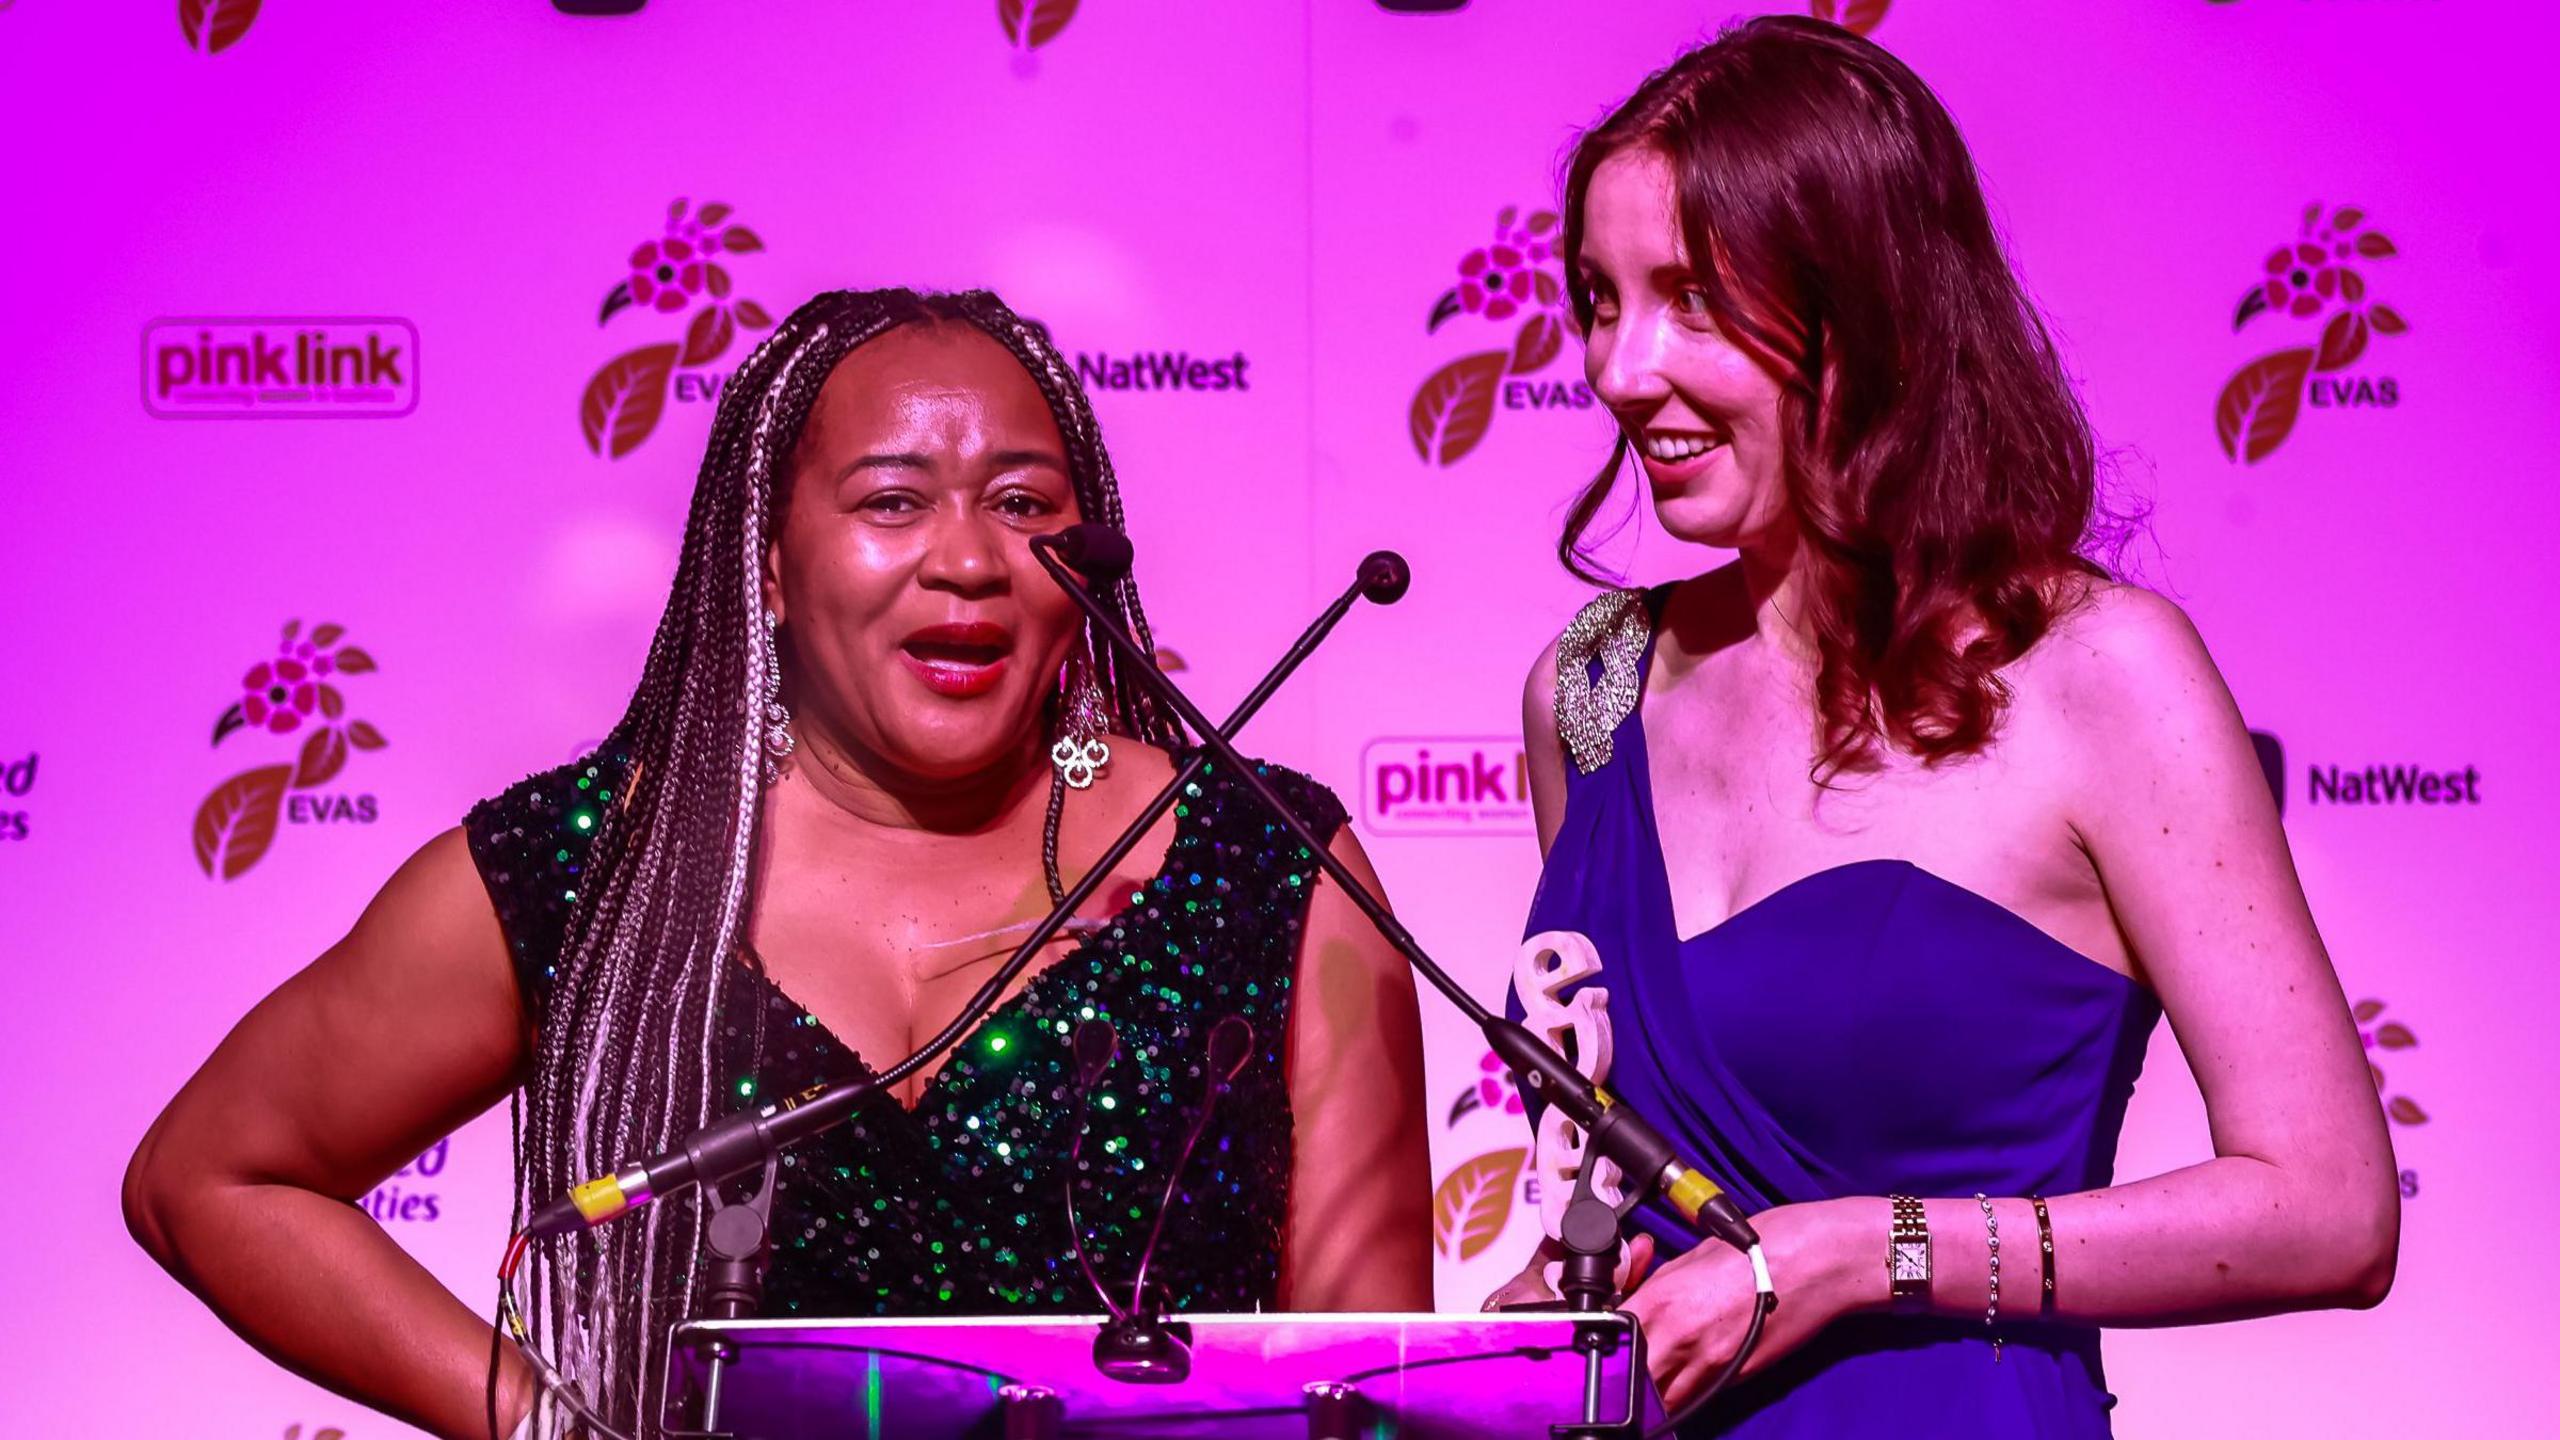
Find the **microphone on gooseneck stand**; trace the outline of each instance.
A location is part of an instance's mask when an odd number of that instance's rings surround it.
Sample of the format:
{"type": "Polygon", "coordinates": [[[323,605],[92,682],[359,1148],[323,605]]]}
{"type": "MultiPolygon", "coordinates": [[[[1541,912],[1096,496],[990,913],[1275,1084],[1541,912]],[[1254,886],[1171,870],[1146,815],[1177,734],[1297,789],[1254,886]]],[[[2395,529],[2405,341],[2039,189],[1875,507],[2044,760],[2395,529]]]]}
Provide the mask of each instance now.
{"type": "MultiPolygon", "coordinates": [[[[1269,781],[1212,726],[1189,698],[1154,666],[1151,656],[1073,580],[1066,567],[1082,554],[1125,554],[1128,540],[1103,526],[1083,524],[1032,541],[1033,554],[1085,612],[1092,628],[1121,653],[1135,679],[1170,708],[1300,842],[1323,870],[1418,972],[1483,1030],[1490,1046],[1522,1081],[1584,1128],[1604,1157],[1616,1162],[1640,1196],[1657,1192],[1699,1232],[1750,1253],[1759,1245],[1750,1225],[1721,1187],[1681,1159],[1662,1136],[1621,1102],[1595,1085],[1523,1026],[1494,1014],[1444,970],[1272,788],[1269,781]]],[[[1409,578],[1380,565],[1376,580],[1400,596],[1409,578]]],[[[1400,572],[1402,560],[1383,551],[1364,562],[1362,584],[1370,584],[1369,563],[1389,561],[1400,572]]]]}
{"type": "MultiPolygon", "coordinates": [[[[1728,1243],[1749,1258],[1757,1297],[1741,1342],[1716,1379],[1682,1409],[1692,1414],[1732,1381],[1749,1358],[1779,1297],[1763,1249],[1751,1224],[1724,1189],[1686,1160],[1650,1122],[1587,1077],[1525,1027],[1489,1010],[1442,968],[1276,792],[1266,778],[1214,729],[1187,696],[1155,667],[1152,656],[1073,579],[1061,557],[1122,550],[1127,540],[1090,523],[1032,541],[1033,555],[1085,613],[1092,630],[1119,652],[1127,672],[1181,719],[1307,850],[1322,870],[1416,970],[1483,1032],[1489,1046],[1523,1085],[1565,1114],[1586,1136],[1586,1175],[1593,1158],[1613,1161],[1625,1178],[1628,1204],[1659,1195],[1699,1234],[1728,1243]]],[[[1585,1207],[1589,1224],[1565,1226],[1569,1275],[1587,1279],[1578,1298],[1594,1309],[1608,1308],[1607,1257],[1618,1250],[1621,1216],[1610,1206],[1585,1207]]],[[[1381,566],[1377,585],[1400,596],[1405,579],[1381,566]]]]}
{"type": "Polygon", "coordinates": [[[1179,1383],[1190,1376],[1189,1325],[1164,1320],[1161,1299],[1147,1291],[1147,1270],[1163,1236],[1165,1224],[1178,1195],[1180,1178],[1224,1097],[1250,1057],[1254,1034],[1250,1022],[1231,1014],[1215,1022],[1206,1046],[1206,1085],[1198,1110],[1168,1173],[1151,1232],[1137,1264],[1127,1309],[1112,1305],[1112,1318],[1095,1338],[1093,1353],[1097,1369],[1108,1377],[1131,1383],[1155,1384],[1179,1383]]]}
{"type": "Polygon", "coordinates": [[[1070,1227],[1071,1249],[1088,1282],[1114,1323],[1123,1319],[1125,1313],[1094,1270],[1076,1207],[1077,1180],[1082,1168],[1081,1151],[1090,1116],[1090,1096],[1109,1069],[1117,1052],[1117,1031],[1108,1021],[1097,1018],[1082,1021],[1073,1032],[1076,1103],[1068,1163],[1062,1181],[1066,1217],[1070,1227]]]}
{"type": "MultiPolygon", "coordinates": [[[[1491,1012],[1434,959],[1280,795],[1155,664],[1155,658],[1069,574],[1059,556],[1125,552],[1130,542],[1102,525],[1074,525],[1032,542],[1032,553],[1141,684],[1172,710],[1294,836],[1389,944],[1485,1035],[1485,1041],[1526,1090],[1553,1104],[1585,1134],[1585,1177],[1596,1161],[1612,1161],[1626,1180],[1626,1208],[1659,1196],[1703,1238],[1722,1240],[1749,1258],[1755,1301],[1741,1339],[1722,1370],[1653,1436],[1668,1432],[1718,1396],[1753,1354],[1778,1295],[1765,1250],[1732,1196],[1681,1155],[1636,1109],[1598,1085],[1518,1021],[1491,1012]]],[[[1610,1308],[1610,1259],[1617,1251],[1623,1213],[1608,1204],[1577,1204],[1581,1225],[1563,1225],[1568,1277],[1579,1309],[1610,1308]]],[[[1365,560],[1358,589],[1383,603],[1399,597],[1409,579],[1400,560],[1380,550],[1374,575],[1365,560]]]]}
{"type": "Polygon", "coordinates": [[[1218,1102],[1228,1093],[1250,1055],[1254,1037],[1253,1026],[1240,1016],[1227,1015],[1212,1026],[1207,1045],[1207,1083],[1198,1114],[1170,1170],[1146,1247],[1142,1250],[1132,1286],[1132,1309],[1145,1309],[1144,1293],[1147,1269],[1163,1235],[1165,1221],[1176,1199],[1180,1177],[1215,1113],[1218,1102]]]}

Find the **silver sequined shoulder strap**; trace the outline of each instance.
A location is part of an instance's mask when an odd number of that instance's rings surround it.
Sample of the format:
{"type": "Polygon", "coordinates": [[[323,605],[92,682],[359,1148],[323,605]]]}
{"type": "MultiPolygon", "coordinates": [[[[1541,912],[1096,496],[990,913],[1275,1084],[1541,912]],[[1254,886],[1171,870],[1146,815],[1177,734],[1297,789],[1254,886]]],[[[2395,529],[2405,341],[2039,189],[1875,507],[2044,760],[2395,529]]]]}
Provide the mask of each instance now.
{"type": "Polygon", "coordinates": [[[1587,775],[1595,772],[1611,760],[1613,732],[1637,706],[1639,663],[1650,638],[1650,616],[1641,590],[1621,589],[1606,592],[1587,604],[1566,628],[1558,643],[1555,700],[1557,731],[1578,770],[1587,775]],[[1600,663],[1600,677],[1594,683],[1589,668],[1595,657],[1600,663]]]}

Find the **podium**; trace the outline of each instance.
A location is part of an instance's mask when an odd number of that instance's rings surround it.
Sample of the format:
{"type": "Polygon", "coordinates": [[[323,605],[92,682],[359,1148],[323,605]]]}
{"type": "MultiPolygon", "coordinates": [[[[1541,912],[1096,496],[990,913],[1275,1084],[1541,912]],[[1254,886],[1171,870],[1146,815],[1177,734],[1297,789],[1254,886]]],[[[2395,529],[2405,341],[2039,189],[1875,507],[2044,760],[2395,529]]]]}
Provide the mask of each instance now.
{"type": "Polygon", "coordinates": [[[1643,1362],[1642,1335],[1627,1315],[1548,1312],[1490,1314],[1199,1314],[1168,1317],[1189,1332],[1189,1376],[1175,1383],[1129,1383],[1099,1373],[1094,1347],[1105,1318],[1060,1316],[909,1320],[707,1320],[678,1326],[669,1358],[670,1425],[677,1434],[735,1440],[1449,1440],[1634,1437],[1663,1416],[1643,1362]]]}

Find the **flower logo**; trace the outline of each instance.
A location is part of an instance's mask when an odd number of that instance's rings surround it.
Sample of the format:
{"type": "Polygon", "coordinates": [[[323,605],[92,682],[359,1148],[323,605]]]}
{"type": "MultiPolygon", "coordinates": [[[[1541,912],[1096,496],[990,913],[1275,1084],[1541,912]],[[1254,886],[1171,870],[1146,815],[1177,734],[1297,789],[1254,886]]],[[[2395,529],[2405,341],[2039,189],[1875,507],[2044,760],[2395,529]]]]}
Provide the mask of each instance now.
{"type": "Polygon", "coordinates": [[[2384,1070],[2370,1058],[2376,1050],[2393,1051],[2413,1048],[2418,1044],[2414,1033],[2397,1021],[2379,1021],[2386,1004],[2382,1001],[2370,999],[2356,1003],[2352,1011],[2368,1061],[2368,1066],[2378,1094],[2384,1094],[2386,1114],[2397,1124],[2414,1126],[2428,1123],[2430,1116],[2416,1101],[2404,1094],[2389,1095],[2384,1070]]]}
{"type": "Polygon", "coordinates": [[[2287,348],[2248,363],[2225,384],[2214,409],[2217,437],[2228,458],[2253,465],[2273,452],[2295,429],[2312,376],[2340,371],[2365,353],[2374,335],[2399,335],[2408,325],[2393,308],[2370,300],[2367,280],[2355,262],[2389,259],[2399,252],[2386,235],[2365,227],[2365,213],[2353,206],[2327,211],[2317,202],[2306,209],[2297,239],[2274,248],[2264,263],[2262,275],[2243,293],[2234,318],[2235,333],[2260,315],[2278,315],[2294,321],[2313,321],[2326,314],[2316,345],[2287,348]]]}
{"type": "Polygon", "coordinates": [[[1561,353],[1567,328],[1562,280],[1554,267],[1559,217],[1544,209],[1521,217],[1518,207],[1505,207],[1497,214],[1493,241],[1462,256],[1456,267],[1458,283],[1439,297],[1430,313],[1427,334],[1464,315],[1499,324],[1523,316],[1508,348],[1471,353],[1443,366],[1423,382],[1409,408],[1409,432],[1417,453],[1425,462],[1447,468],[1481,443],[1494,417],[1498,387],[1506,377],[1527,375],[1546,367],[1561,353]]]}
{"type": "Polygon", "coordinates": [[[662,234],[638,244],[628,256],[628,274],[607,293],[599,315],[600,327],[626,308],[672,318],[693,311],[680,342],[659,342],[631,350],[607,362],[586,385],[578,408],[582,433],[590,451],[603,458],[622,459],[649,437],[662,417],[678,369],[706,366],[728,351],[741,329],[769,329],[773,319],[757,301],[732,297],[734,281],[722,258],[761,252],[765,244],[756,232],[731,220],[732,207],[718,202],[692,210],[684,198],[673,201],[662,234]]]}
{"type": "Polygon", "coordinates": [[[1883,21],[1891,0],[1811,0],[1810,13],[1814,18],[1833,22],[1859,35],[1870,34],[1883,21]]]}
{"type": "Polygon", "coordinates": [[[178,12],[182,33],[190,47],[207,54],[219,53],[238,41],[257,17],[263,0],[179,0],[178,12]]]}
{"type": "Polygon", "coordinates": [[[335,682],[378,668],[368,652],[344,642],[344,626],[323,623],[304,635],[298,620],[286,623],[276,652],[253,663],[243,675],[241,695],[216,721],[211,742],[217,747],[237,731],[262,731],[277,738],[307,731],[295,761],[249,769],[221,783],[197,809],[192,834],[195,857],[206,876],[229,882],[247,871],[271,848],[288,791],[314,789],[339,774],[353,750],[373,751],[387,742],[368,721],[346,719],[346,702],[335,682]]]}
{"type": "Polygon", "coordinates": [[[1479,1077],[1455,1099],[1448,1114],[1447,1124],[1454,1127],[1462,1116],[1479,1108],[1515,1116],[1525,1115],[1525,1105],[1509,1072],[1495,1053],[1489,1050],[1479,1059],[1479,1077]]]}

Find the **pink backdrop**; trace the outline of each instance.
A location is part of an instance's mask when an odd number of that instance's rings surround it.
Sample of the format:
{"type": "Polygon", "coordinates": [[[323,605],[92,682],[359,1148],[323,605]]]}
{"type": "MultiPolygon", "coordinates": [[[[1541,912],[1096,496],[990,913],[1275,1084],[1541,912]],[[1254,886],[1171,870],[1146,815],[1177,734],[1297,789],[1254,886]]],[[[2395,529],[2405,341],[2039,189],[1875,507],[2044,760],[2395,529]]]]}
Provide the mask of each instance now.
{"type": "MultiPolygon", "coordinates": [[[[116,1217],[119,1167],[150,1116],[241,1011],[339,934],[394,864],[479,797],[599,736],[626,696],[663,591],[716,384],[766,317],[826,285],[988,283],[1046,321],[1099,377],[1143,377],[1095,396],[1124,478],[1151,611],[1211,712],[1232,703],[1366,549],[1402,549],[1418,579],[1401,608],[1360,614],[1256,726],[1255,747],[1316,772],[1352,802],[1403,914],[1488,1000],[1499,992],[1537,866],[1514,779],[1521,674],[1580,597],[1549,557],[1558,506],[1601,457],[1606,428],[1539,312],[1431,314],[1501,227],[1534,233],[1571,130],[1728,12],[1673,0],[1481,0],[1455,15],[1392,15],[1370,0],[908,5],[659,1],[629,20],[572,20],[536,3],[362,7],[295,1],[131,7],[0,0],[0,117],[8,137],[6,477],[0,496],[0,606],[11,636],[0,746],[0,894],[11,962],[0,1035],[9,1266],[0,1388],[20,1434],[389,1436],[399,1429],[265,1364],[146,1262],[116,1217]],[[336,661],[335,699],[290,735],[212,730],[289,620],[336,661]],[[710,214],[723,279],[597,320],[635,250],[710,214]],[[302,336],[339,355],[334,374],[297,371],[302,336]]],[[[1847,8],[1940,88],[1971,137],[2028,279],[2053,315],[2129,492],[2157,507],[2141,570],[2190,609],[2281,764],[2292,844],[2377,1062],[2408,1198],[2400,1287],[2382,1309],[2112,1340],[2121,1435],[2514,1435],[2560,1431],[2548,1363],[2555,1164],[2550,746],[2554,412],[2553,126],[2537,94],[2560,23],[2541,0],[2167,0],[2098,4],[1877,0],[1847,8]],[[2309,314],[2234,314],[2306,223],[2352,252],[2309,314]],[[2398,799],[2392,767],[2458,777],[2398,799]]],[[[1536,1226],[1513,1155],[1527,1136],[1464,1028],[1432,1014],[1434,1174],[1448,1179],[1440,1300],[1466,1308],[1515,1264],[1536,1226]]],[[[505,1125],[472,1125],[369,1202],[393,1235],[478,1305],[504,1229],[505,1125]]],[[[2207,1154],[2201,1104],[2164,1028],[2130,1118],[2121,1173],[2148,1174],[2207,1154]]],[[[1637,521],[1622,550],[1643,580],[1704,567],[1637,521]]]]}

